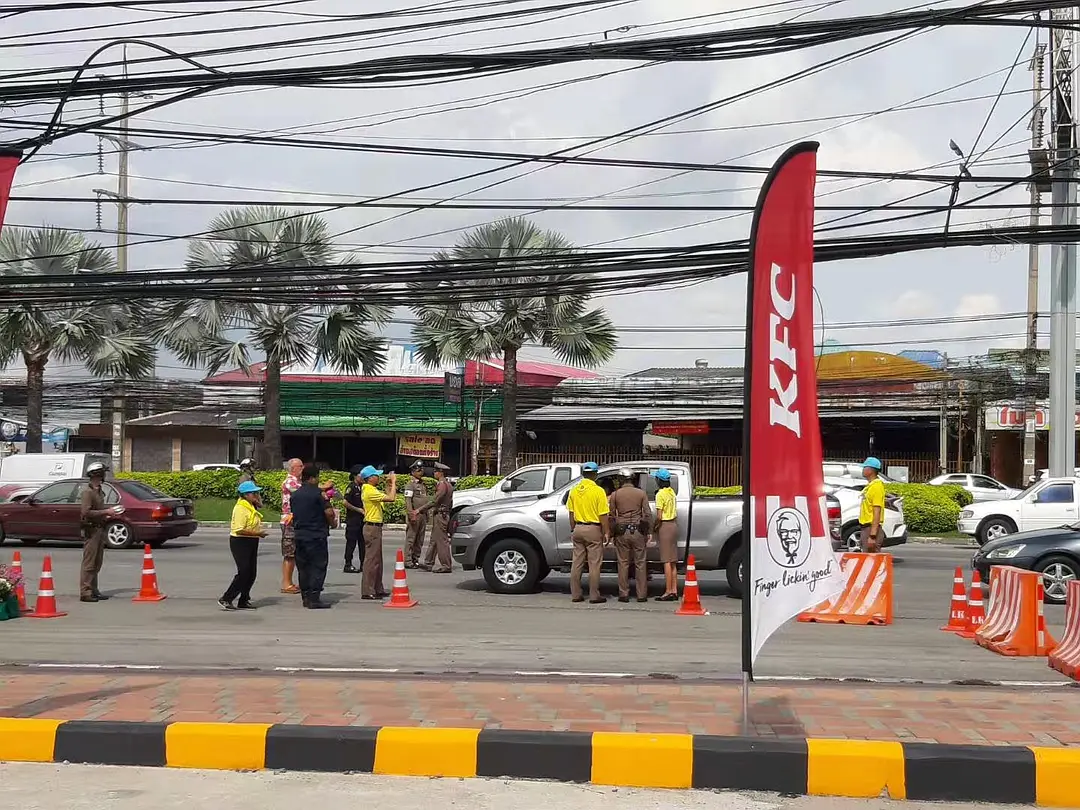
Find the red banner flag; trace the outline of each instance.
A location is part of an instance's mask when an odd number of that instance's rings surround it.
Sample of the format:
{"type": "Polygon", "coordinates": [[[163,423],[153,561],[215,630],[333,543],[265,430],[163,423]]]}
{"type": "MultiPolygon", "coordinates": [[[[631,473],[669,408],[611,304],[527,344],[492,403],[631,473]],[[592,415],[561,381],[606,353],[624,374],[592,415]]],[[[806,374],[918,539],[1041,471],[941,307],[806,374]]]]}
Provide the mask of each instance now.
{"type": "Polygon", "coordinates": [[[753,663],[765,641],[785,622],[839,592],[844,585],[830,536],[824,487],[817,395],[814,341],[813,278],[814,197],[817,143],[803,142],[788,149],[773,166],[760,193],[753,219],[748,287],[744,428],[744,525],[749,528],[743,579],[743,671],[752,675],[753,663]]]}
{"type": "Polygon", "coordinates": [[[21,152],[5,150],[0,147],[0,230],[2,230],[15,171],[22,157],[21,152]]]}

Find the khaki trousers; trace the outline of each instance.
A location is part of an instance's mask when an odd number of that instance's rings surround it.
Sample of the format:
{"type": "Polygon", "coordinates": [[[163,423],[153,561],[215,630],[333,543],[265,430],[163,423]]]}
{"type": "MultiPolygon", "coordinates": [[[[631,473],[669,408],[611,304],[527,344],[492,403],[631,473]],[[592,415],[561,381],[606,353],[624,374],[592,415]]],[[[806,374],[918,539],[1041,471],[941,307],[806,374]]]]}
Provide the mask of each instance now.
{"type": "Polygon", "coordinates": [[[448,530],[450,515],[446,513],[435,513],[432,517],[432,524],[430,540],[428,544],[423,562],[424,566],[432,568],[433,573],[447,572],[452,570],[452,561],[450,541],[448,530]],[[437,557],[438,567],[433,566],[437,557]]]}
{"type": "Polygon", "coordinates": [[[634,564],[636,593],[638,599],[647,598],[648,588],[646,561],[646,544],[647,536],[638,532],[627,532],[616,537],[614,542],[617,556],[619,597],[624,598],[629,598],[629,572],[631,564],[634,564]]]}
{"type": "Polygon", "coordinates": [[[582,596],[581,576],[587,560],[588,566],[589,594],[590,600],[597,600],[601,597],[599,588],[603,553],[603,532],[599,525],[585,525],[580,523],[575,526],[572,536],[573,547],[570,580],[571,595],[575,600],[582,596]]]}
{"type": "Polygon", "coordinates": [[[383,579],[383,526],[379,524],[364,523],[363,532],[365,554],[363,564],[361,592],[362,597],[375,597],[387,594],[383,579]]]}
{"type": "Polygon", "coordinates": [[[89,597],[99,593],[98,580],[98,575],[102,567],[105,544],[105,531],[103,527],[97,527],[84,537],[84,547],[80,573],[80,597],[89,597]]]}
{"type": "Polygon", "coordinates": [[[427,514],[419,514],[416,519],[407,521],[404,556],[406,565],[415,566],[421,558],[428,521],[427,514]]]}

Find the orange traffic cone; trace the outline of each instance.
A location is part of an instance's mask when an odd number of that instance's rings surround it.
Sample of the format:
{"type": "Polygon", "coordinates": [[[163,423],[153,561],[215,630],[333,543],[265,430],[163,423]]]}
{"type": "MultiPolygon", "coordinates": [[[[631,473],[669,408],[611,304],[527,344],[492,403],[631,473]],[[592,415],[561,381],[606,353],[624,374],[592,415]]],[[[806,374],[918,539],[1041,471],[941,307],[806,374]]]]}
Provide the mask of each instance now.
{"type": "Polygon", "coordinates": [[[413,608],[419,603],[411,598],[406,576],[403,550],[399,549],[396,558],[393,587],[390,600],[382,605],[386,608],[413,608]]]}
{"type": "Polygon", "coordinates": [[[51,561],[51,557],[47,554],[44,559],[35,608],[33,612],[28,614],[28,618],[56,618],[66,616],[67,612],[58,612],[54,589],[51,561]]]}
{"type": "Polygon", "coordinates": [[[694,555],[688,555],[682,602],[675,615],[687,615],[700,616],[707,615],[702,606],[700,599],[699,588],[696,576],[696,569],[694,555]]]}
{"type": "Polygon", "coordinates": [[[967,608],[967,630],[959,634],[965,638],[973,638],[975,634],[985,623],[985,611],[980,573],[976,569],[973,574],[967,608]]]}
{"type": "Polygon", "coordinates": [[[147,543],[144,547],[144,560],[140,592],[132,598],[132,602],[156,602],[164,600],[167,596],[159,592],[156,573],[151,548],[147,543]]]}
{"type": "Polygon", "coordinates": [[[949,621],[941,630],[963,634],[969,630],[967,614],[967,597],[965,593],[965,583],[962,568],[957,566],[954,573],[954,583],[949,621]]]}
{"type": "Polygon", "coordinates": [[[19,584],[16,588],[16,595],[18,602],[20,613],[25,614],[29,611],[25,593],[25,583],[23,580],[23,570],[20,550],[16,550],[13,554],[12,564],[11,567],[19,580],[19,584]]]}

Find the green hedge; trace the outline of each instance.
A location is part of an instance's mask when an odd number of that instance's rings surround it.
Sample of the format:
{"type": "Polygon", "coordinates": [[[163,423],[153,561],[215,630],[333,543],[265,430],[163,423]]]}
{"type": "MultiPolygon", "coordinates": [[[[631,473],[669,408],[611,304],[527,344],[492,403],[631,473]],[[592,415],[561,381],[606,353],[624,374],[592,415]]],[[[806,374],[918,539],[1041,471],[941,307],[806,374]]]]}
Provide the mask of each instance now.
{"type": "MultiPolygon", "coordinates": [[[[239,474],[232,470],[136,473],[117,473],[117,478],[140,481],[172,497],[193,499],[210,497],[231,499],[236,497],[239,474]]],[[[272,472],[256,472],[256,483],[263,488],[263,500],[266,505],[276,510],[281,509],[281,488],[287,473],[283,470],[272,472]]],[[[349,473],[340,471],[324,471],[320,479],[333,481],[338,497],[335,503],[341,509],[341,499],[349,483],[349,473]]],[[[405,508],[403,496],[399,495],[394,502],[386,504],[384,508],[384,521],[390,523],[405,523],[405,508]]],[[[432,493],[437,482],[431,478],[424,478],[432,493]]],[[[379,487],[386,492],[390,482],[384,476],[379,487]]],[[[407,476],[401,475],[398,480],[399,492],[403,489],[407,476]]]]}
{"type": "Polygon", "coordinates": [[[503,476],[487,475],[471,475],[459,478],[456,483],[456,490],[486,489],[494,486],[498,481],[502,480],[503,476]]]}

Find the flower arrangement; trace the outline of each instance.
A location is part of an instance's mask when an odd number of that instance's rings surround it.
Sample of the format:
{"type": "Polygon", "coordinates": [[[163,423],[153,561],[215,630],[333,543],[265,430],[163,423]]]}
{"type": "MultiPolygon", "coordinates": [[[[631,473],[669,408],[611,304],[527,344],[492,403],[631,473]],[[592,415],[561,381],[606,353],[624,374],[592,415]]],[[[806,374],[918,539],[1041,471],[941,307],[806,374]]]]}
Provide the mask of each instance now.
{"type": "Polygon", "coordinates": [[[16,598],[18,587],[23,584],[23,579],[21,573],[6,565],[0,564],[0,603],[16,598]]]}

